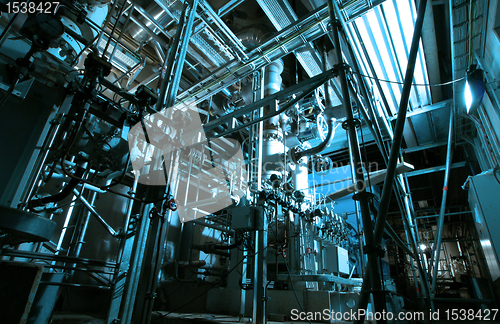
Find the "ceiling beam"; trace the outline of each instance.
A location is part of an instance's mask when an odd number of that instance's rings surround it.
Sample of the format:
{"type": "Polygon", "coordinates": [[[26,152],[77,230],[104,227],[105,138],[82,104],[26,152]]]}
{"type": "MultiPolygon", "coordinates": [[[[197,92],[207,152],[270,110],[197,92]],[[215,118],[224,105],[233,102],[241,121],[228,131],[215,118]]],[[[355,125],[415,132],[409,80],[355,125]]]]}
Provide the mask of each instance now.
{"type": "MultiPolygon", "coordinates": [[[[431,112],[435,110],[445,108],[451,106],[453,103],[453,99],[449,99],[435,104],[429,105],[423,107],[407,113],[407,118],[425,113],[431,112]]],[[[389,120],[394,120],[398,117],[395,115],[391,117],[390,116],[389,120]]]]}
{"type": "MultiPolygon", "coordinates": [[[[416,176],[439,171],[444,171],[446,167],[445,165],[441,165],[443,166],[438,166],[425,169],[417,170],[405,173],[408,178],[409,177],[416,176]]],[[[462,162],[453,163],[450,168],[457,168],[464,167],[468,164],[466,162],[462,161],[462,162]]]]}

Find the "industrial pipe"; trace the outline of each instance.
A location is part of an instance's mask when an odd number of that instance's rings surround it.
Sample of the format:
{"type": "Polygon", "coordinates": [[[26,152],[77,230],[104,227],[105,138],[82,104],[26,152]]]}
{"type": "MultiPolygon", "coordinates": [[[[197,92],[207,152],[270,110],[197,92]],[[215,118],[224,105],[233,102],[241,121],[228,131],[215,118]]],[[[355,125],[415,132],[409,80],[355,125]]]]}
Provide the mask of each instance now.
{"type": "Polygon", "coordinates": [[[176,34],[174,38],[173,42],[170,47],[167,57],[164,64],[165,70],[164,78],[160,88],[159,98],[158,99],[156,109],[158,111],[162,110],[165,105],[165,101],[167,100],[167,93],[168,89],[171,84],[171,80],[172,70],[174,65],[177,52],[181,36],[186,14],[188,7],[187,8],[188,3],[186,2],[184,5],[183,10],[181,14],[177,28],[176,34]]]}
{"type": "MultiPolygon", "coordinates": [[[[33,200],[31,200],[30,205],[33,207],[37,207],[53,202],[58,202],[62,200],[67,197],[78,184],[79,180],[72,178],[68,184],[58,193],[54,195],[41,198],[33,200]]],[[[85,169],[80,167],[74,172],[76,177],[80,178],[84,173],[85,169]]]]}
{"type": "Polygon", "coordinates": [[[298,162],[302,157],[309,156],[321,153],[322,151],[328,147],[333,139],[335,132],[335,118],[331,117],[329,121],[328,126],[329,127],[327,135],[325,139],[322,143],[317,146],[304,151],[296,151],[296,148],[292,149],[291,153],[291,157],[294,163],[298,163],[298,162]]]}
{"type": "Polygon", "coordinates": [[[394,137],[389,158],[386,177],[384,183],[375,229],[375,236],[376,242],[381,242],[388,210],[393,187],[393,183],[396,175],[396,169],[399,157],[403,136],[403,132],[406,119],[407,109],[414,72],[416,59],[421,35],[427,0],[421,0],[418,10],[408,61],[397,118],[396,124],[394,132],[394,137]]]}
{"type": "MultiPolygon", "coordinates": [[[[409,98],[414,72],[416,59],[421,35],[427,0],[421,0],[419,5],[408,61],[400,103],[397,118],[393,142],[390,153],[386,177],[384,183],[383,190],[376,222],[375,227],[375,242],[380,243],[384,232],[392,189],[396,174],[396,168],[402,142],[404,126],[406,118],[407,109],[409,98]]],[[[366,308],[368,300],[368,294],[366,290],[368,285],[363,284],[360,299],[358,303],[358,309],[366,308]]],[[[357,323],[362,323],[364,319],[358,319],[357,323]]],[[[370,276],[366,279],[370,280],[374,276],[370,276]]]]}
{"type": "MultiPolygon", "coordinates": [[[[354,168],[356,181],[356,188],[357,192],[355,196],[360,204],[366,248],[365,250],[368,257],[368,261],[367,265],[371,284],[370,289],[374,297],[375,312],[383,312],[386,306],[385,299],[385,293],[382,289],[377,245],[375,240],[370,212],[368,202],[370,193],[366,192],[366,187],[364,181],[363,167],[361,161],[356,127],[357,123],[353,115],[346,75],[345,65],[339,69],[339,77],[341,85],[342,96],[347,118],[345,123],[348,134],[350,150],[352,154],[352,167],[354,168]]],[[[339,23],[335,17],[333,0],[329,0],[328,3],[330,19],[330,23],[332,27],[332,34],[334,42],[334,46],[339,63],[343,63],[343,59],[339,36],[339,23]]],[[[381,323],[387,322],[382,319],[381,323]]]]}
{"type": "Polygon", "coordinates": [[[242,45],[246,47],[248,49],[252,49],[258,46],[259,46],[263,43],[265,36],[265,32],[260,28],[256,26],[252,26],[243,29],[238,32],[236,36],[238,37],[242,45]]]}
{"type": "MultiPolygon", "coordinates": [[[[328,147],[333,139],[335,132],[335,123],[336,119],[331,116],[329,112],[332,108],[331,99],[329,93],[329,84],[330,80],[324,83],[325,101],[325,115],[329,118],[328,123],[328,132],[326,137],[322,143],[315,147],[304,151],[297,152],[297,148],[291,149],[291,157],[294,163],[298,163],[301,158],[306,156],[310,156],[321,153],[324,149],[328,147]]],[[[323,72],[327,72],[326,59],[326,47],[323,40],[323,72]]],[[[343,71],[341,67],[342,72],[343,71]]]]}
{"type": "Polygon", "coordinates": [[[105,220],[101,217],[90,203],[82,196],[78,190],[74,189],[73,188],[73,193],[81,200],[83,204],[90,212],[108,232],[110,234],[114,237],[120,236],[120,232],[115,231],[109,224],[107,224],[105,220]]]}
{"type": "Polygon", "coordinates": [[[189,43],[193,28],[194,20],[196,16],[196,12],[199,0],[193,0],[192,7],[185,27],[181,26],[185,33],[182,36],[183,39],[180,50],[175,58],[175,69],[173,72],[173,79],[170,86],[168,93],[166,95],[166,101],[165,103],[166,107],[171,107],[175,102],[180,81],[189,43]]]}
{"type": "MultiPolygon", "coordinates": [[[[433,253],[434,261],[432,280],[431,291],[431,298],[434,298],[437,279],[439,265],[440,253],[440,248],[441,244],[444,221],[448,188],[449,176],[452,162],[454,145],[453,141],[454,133],[454,107],[450,107],[450,118],[449,127],[447,148],[446,163],[445,175],[444,179],[442,200],[440,210],[433,253]]],[[[431,265],[432,263],[432,257],[431,259],[431,265]]]]}

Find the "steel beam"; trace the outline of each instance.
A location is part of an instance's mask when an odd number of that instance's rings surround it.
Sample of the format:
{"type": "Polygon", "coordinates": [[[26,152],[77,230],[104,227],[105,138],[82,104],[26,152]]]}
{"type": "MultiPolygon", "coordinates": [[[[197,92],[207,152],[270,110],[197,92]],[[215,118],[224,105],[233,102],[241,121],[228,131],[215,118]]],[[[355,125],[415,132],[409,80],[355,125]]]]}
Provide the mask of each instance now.
{"type": "Polygon", "coordinates": [[[245,61],[241,61],[236,59],[215,71],[186,90],[179,95],[179,102],[175,105],[181,105],[187,103],[194,105],[199,103],[216,93],[242,79],[251,75],[259,69],[268,65],[273,61],[282,57],[294,51],[325,34],[328,12],[325,5],[310,13],[302,19],[290,25],[283,29],[271,39],[248,53],[249,59],[245,61]]]}
{"type": "MultiPolygon", "coordinates": [[[[449,100],[442,101],[438,103],[430,105],[425,106],[408,113],[407,114],[406,116],[407,118],[430,112],[444,108],[448,107],[452,107],[453,103],[453,99],[449,99],[449,100]]],[[[389,118],[390,121],[397,119],[397,115],[396,115],[389,118]]]]}
{"type": "MultiPolygon", "coordinates": [[[[446,171],[447,167],[447,165],[443,165],[441,166],[433,167],[425,169],[417,170],[409,172],[405,175],[408,177],[411,177],[440,171],[446,171]]],[[[462,161],[463,162],[452,163],[449,168],[457,168],[464,167],[468,164],[466,162],[462,161]]]]}
{"type": "MultiPolygon", "coordinates": [[[[375,244],[380,244],[383,235],[386,222],[390,199],[392,194],[393,185],[396,175],[396,168],[399,157],[403,136],[404,127],[406,120],[406,116],[410,93],[419,45],[421,35],[427,0],[421,0],[419,6],[409,55],[407,68],[399,107],[399,111],[395,129],[393,143],[391,148],[387,170],[387,176],[385,180],[377,218],[375,226],[374,241],[375,244]]],[[[358,304],[358,309],[362,308],[366,308],[366,304],[368,300],[367,295],[368,284],[364,284],[362,288],[362,295],[358,304]]],[[[370,281],[375,277],[372,273],[369,277],[370,281]]],[[[364,319],[359,318],[357,323],[362,323],[364,319]]],[[[369,267],[368,271],[372,272],[372,267],[369,267]]],[[[371,290],[375,289],[372,282],[371,290]]],[[[380,282],[380,277],[376,279],[380,282]]],[[[365,231],[369,230],[365,228],[365,231]]]]}
{"type": "MultiPolygon", "coordinates": [[[[225,115],[204,125],[205,133],[219,126],[226,124],[231,124],[232,120],[247,114],[249,114],[264,106],[266,106],[277,100],[283,99],[299,92],[303,92],[303,94],[307,94],[327,81],[337,75],[338,71],[335,67],[314,77],[276,93],[268,96],[233,112],[225,115]]],[[[245,124],[244,127],[250,126],[252,124],[245,124]]],[[[255,119],[251,122],[254,122],[258,119],[255,119]]],[[[289,103],[288,106],[294,105],[289,103]]],[[[236,129],[232,130],[236,132],[236,129]]]]}
{"type": "MultiPolygon", "coordinates": [[[[445,216],[452,216],[457,215],[470,214],[473,212],[471,211],[464,211],[462,212],[458,212],[446,213],[445,216]]],[[[439,214],[435,214],[437,215],[433,215],[419,216],[415,217],[415,219],[420,219],[433,218],[438,217],[441,215],[439,214]]]]}

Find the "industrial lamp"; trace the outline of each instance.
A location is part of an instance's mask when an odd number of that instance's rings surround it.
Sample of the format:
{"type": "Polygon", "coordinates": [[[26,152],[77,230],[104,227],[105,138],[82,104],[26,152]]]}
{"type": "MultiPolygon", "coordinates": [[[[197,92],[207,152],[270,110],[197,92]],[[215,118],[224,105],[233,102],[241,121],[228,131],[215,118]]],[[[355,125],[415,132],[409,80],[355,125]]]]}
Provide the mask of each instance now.
{"type": "Polygon", "coordinates": [[[477,68],[476,65],[471,65],[468,71],[467,70],[466,83],[464,93],[464,99],[465,101],[467,114],[473,113],[477,109],[481,103],[484,95],[485,89],[485,85],[483,77],[483,70],[477,68]]]}

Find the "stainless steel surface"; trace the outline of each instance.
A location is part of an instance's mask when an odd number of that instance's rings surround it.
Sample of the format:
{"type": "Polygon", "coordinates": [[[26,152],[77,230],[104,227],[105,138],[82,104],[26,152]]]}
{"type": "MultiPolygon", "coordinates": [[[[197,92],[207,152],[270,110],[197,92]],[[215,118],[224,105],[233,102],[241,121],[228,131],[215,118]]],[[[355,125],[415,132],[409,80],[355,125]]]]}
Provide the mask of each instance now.
{"type": "Polygon", "coordinates": [[[473,213],[474,221],[480,240],[492,280],[497,280],[500,276],[500,257],[497,252],[500,242],[500,237],[496,235],[498,228],[497,221],[495,216],[499,207],[498,197],[492,193],[497,189],[500,185],[495,179],[491,170],[470,178],[469,201],[473,213]]]}

